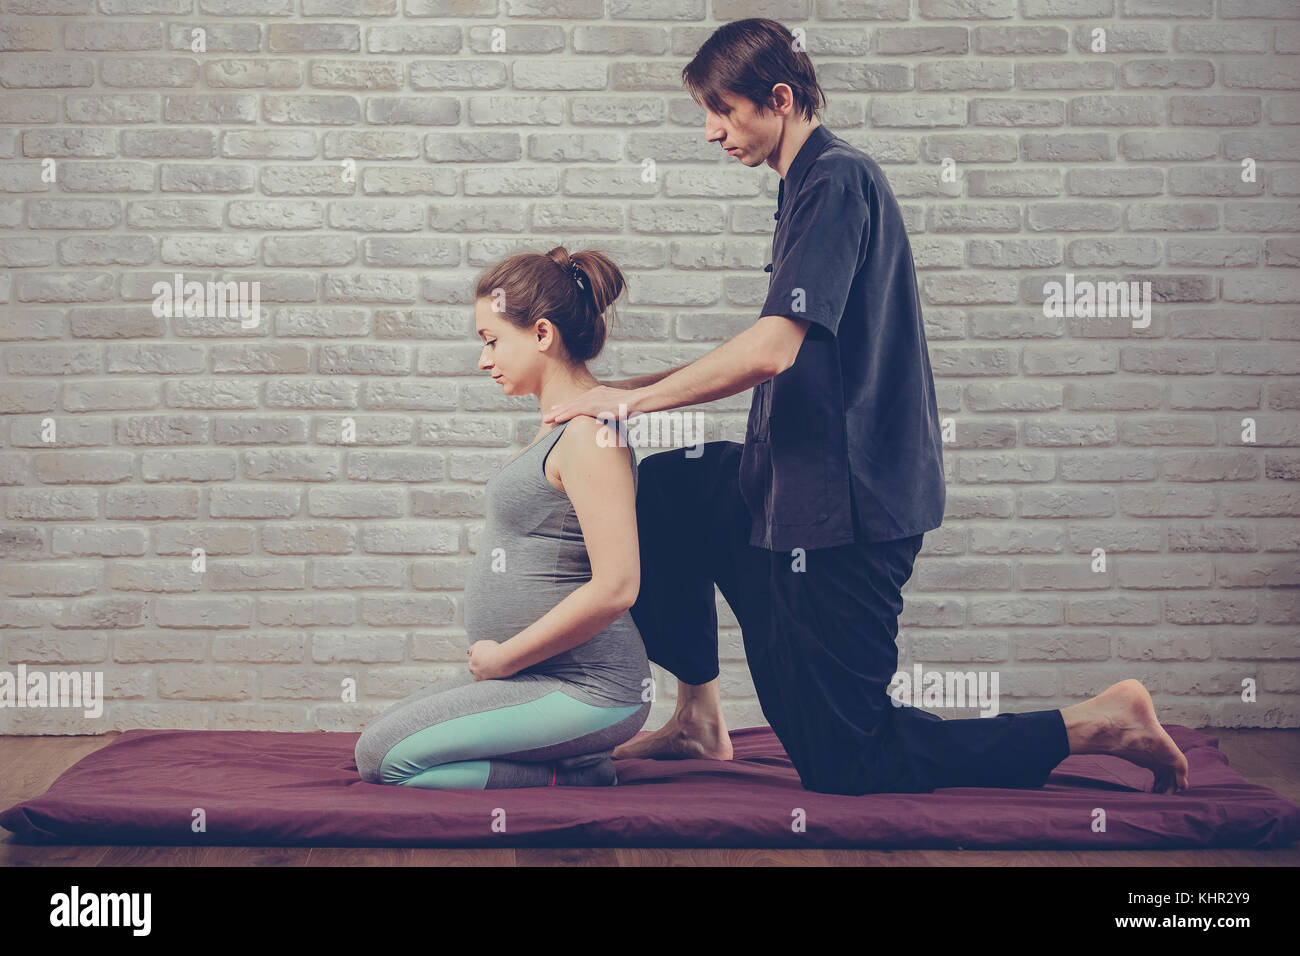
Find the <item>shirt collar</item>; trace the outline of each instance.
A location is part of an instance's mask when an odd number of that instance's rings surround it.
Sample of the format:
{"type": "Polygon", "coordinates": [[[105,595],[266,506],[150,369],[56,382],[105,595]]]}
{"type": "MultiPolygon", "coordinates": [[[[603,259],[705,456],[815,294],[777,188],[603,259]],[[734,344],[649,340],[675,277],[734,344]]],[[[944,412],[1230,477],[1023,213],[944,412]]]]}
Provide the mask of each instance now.
{"type": "Polygon", "coordinates": [[[833,138],[833,134],[823,123],[814,128],[800,148],[787,171],[787,175],[781,179],[778,191],[778,217],[783,201],[786,183],[790,182],[792,192],[797,192],[815,159],[823,152],[833,138]]]}

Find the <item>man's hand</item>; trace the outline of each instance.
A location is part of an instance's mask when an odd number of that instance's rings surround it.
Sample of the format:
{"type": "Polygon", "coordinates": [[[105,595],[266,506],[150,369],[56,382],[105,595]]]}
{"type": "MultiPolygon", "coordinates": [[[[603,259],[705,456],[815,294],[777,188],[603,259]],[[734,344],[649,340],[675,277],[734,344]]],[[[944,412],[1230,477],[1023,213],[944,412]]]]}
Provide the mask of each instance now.
{"type": "Polygon", "coordinates": [[[587,415],[600,421],[608,422],[620,416],[620,404],[625,406],[625,420],[635,417],[639,413],[634,410],[634,402],[638,391],[612,387],[607,385],[599,385],[567,402],[553,406],[544,412],[543,423],[554,422],[558,424],[580,415],[587,415]]]}
{"type": "Polygon", "coordinates": [[[468,650],[469,657],[468,668],[476,680],[486,680],[506,678],[513,675],[514,671],[510,669],[505,652],[500,643],[490,640],[481,640],[474,643],[468,650]]]}

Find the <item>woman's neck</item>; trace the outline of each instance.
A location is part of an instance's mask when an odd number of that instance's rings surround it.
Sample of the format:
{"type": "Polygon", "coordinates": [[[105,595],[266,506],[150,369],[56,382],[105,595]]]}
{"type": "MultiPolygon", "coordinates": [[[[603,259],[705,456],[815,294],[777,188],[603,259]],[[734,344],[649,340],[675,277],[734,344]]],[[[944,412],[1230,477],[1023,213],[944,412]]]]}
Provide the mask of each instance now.
{"type": "MultiPolygon", "coordinates": [[[[599,381],[584,367],[573,371],[565,370],[556,374],[552,379],[543,382],[539,395],[539,408],[543,413],[553,405],[565,403],[599,385],[599,381]]],[[[616,413],[618,408],[610,408],[610,413],[616,413]]]]}

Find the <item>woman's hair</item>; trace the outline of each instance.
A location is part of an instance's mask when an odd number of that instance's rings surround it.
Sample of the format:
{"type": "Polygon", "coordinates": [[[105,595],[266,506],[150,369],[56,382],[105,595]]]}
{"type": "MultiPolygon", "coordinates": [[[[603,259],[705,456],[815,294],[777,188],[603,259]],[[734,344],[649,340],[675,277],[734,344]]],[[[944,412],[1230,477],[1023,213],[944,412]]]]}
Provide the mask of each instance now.
{"type": "Polygon", "coordinates": [[[531,329],[540,318],[547,318],[557,327],[566,354],[574,362],[586,362],[596,357],[602,350],[607,332],[604,315],[625,288],[624,275],[609,257],[595,250],[585,250],[571,254],[562,246],[557,246],[545,254],[523,253],[509,257],[490,269],[476,284],[475,298],[488,298],[501,303],[499,311],[509,323],[520,329],[531,329]],[[580,271],[581,287],[572,272],[575,266],[580,271]]]}
{"type": "Polygon", "coordinates": [[[789,85],[793,93],[794,106],[809,122],[825,102],[825,96],[816,78],[813,64],[805,51],[795,49],[795,36],[777,21],[764,18],[750,18],[727,23],[713,32],[683,70],[683,81],[693,98],[719,115],[726,115],[730,110],[722,98],[723,93],[741,95],[751,101],[762,111],[773,105],[772,89],[778,82],[789,85]]]}

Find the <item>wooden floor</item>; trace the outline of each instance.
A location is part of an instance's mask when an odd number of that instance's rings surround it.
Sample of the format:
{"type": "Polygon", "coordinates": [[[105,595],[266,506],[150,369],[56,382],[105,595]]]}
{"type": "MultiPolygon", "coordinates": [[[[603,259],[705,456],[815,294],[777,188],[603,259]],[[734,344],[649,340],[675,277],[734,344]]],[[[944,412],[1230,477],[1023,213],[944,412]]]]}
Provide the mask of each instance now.
{"type": "MultiPolygon", "coordinates": [[[[0,827],[0,866],[237,866],[246,865],[335,866],[789,866],[1143,866],[1295,866],[1300,864],[1300,846],[1271,850],[1085,851],[954,851],[671,849],[440,849],[261,847],[34,846],[17,844],[12,833],[0,827]]],[[[64,737],[0,736],[0,810],[43,793],[58,775],[80,759],[111,742],[116,734],[64,737]]],[[[1214,730],[1230,763],[1246,780],[1269,787],[1300,803],[1300,730],[1214,730]]]]}

